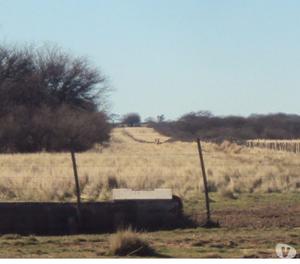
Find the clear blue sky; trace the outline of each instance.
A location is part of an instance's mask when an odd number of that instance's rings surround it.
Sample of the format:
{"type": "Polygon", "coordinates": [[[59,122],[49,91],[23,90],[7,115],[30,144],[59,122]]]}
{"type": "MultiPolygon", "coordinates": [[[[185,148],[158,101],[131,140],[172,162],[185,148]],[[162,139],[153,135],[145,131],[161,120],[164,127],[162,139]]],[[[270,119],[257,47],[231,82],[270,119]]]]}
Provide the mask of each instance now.
{"type": "Polygon", "coordinates": [[[55,0],[0,0],[0,40],[8,42],[33,42],[39,45],[45,42],[54,42],[67,50],[79,55],[86,55],[109,77],[110,83],[115,89],[111,97],[113,104],[112,111],[121,114],[132,111],[139,112],[143,118],[163,113],[168,118],[175,118],[188,111],[210,110],[215,114],[226,115],[230,114],[245,115],[252,113],[264,113],[277,112],[300,113],[300,1],[253,0],[249,1],[195,0],[55,0]]]}

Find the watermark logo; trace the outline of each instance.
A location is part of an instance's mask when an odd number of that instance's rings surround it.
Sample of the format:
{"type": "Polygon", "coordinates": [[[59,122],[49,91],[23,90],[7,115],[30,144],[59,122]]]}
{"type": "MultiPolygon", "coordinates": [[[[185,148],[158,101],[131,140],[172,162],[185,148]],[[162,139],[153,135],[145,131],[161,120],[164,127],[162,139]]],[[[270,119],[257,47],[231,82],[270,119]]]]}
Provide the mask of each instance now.
{"type": "Polygon", "coordinates": [[[283,258],[290,259],[295,257],[297,253],[295,248],[289,245],[280,243],[278,245],[277,243],[275,250],[276,248],[276,253],[279,258],[283,258]]]}

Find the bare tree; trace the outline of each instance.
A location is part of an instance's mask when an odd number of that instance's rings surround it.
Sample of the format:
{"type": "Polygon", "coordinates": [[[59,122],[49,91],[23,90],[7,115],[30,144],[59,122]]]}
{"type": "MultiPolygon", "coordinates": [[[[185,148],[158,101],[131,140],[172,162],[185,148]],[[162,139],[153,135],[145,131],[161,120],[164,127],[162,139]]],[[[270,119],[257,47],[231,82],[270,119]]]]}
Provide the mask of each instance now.
{"type": "Polygon", "coordinates": [[[23,48],[0,46],[0,117],[1,121],[0,128],[0,151],[36,151],[41,149],[56,150],[65,150],[72,143],[74,148],[82,150],[92,146],[96,142],[100,143],[109,138],[109,127],[106,115],[103,109],[107,102],[106,97],[108,87],[104,76],[84,58],[72,56],[55,47],[45,47],[41,49],[37,49],[31,46],[23,48]]]}
{"type": "Polygon", "coordinates": [[[41,50],[37,50],[36,55],[36,62],[39,76],[41,76],[41,85],[47,89],[48,93],[48,99],[52,105],[60,105],[62,103],[75,106],[84,109],[92,111],[104,106],[105,100],[100,101],[108,90],[105,78],[97,69],[92,67],[87,59],[82,57],[78,57],[74,58],[68,54],[64,53],[59,48],[47,47],[41,50]]]}

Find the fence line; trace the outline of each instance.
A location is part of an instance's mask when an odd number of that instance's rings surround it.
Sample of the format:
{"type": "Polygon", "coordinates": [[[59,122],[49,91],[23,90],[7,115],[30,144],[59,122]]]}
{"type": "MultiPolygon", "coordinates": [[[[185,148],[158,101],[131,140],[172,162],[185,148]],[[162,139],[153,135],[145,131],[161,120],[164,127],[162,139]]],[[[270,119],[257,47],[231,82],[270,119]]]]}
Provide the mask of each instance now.
{"type": "Polygon", "coordinates": [[[256,147],[268,149],[273,150],[291,152],[296,153],[300,153],[300,142],[290,142],[284,141],[286,142],[276,141],[262,141],[256,140],[258,141],[248,141],[246,142],[246,146],[252,148],[256,147]]]}

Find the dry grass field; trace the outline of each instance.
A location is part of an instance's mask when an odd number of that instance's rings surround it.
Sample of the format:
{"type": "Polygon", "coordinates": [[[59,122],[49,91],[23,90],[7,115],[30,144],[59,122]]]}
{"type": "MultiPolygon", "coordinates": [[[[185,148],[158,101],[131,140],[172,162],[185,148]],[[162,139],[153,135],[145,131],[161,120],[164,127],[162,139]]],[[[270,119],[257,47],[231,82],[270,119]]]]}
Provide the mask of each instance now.
{"type": "MultiPolygon", "coordinates": [[[[106,147],[98,147],[88,152],[77,154],[77,159],[83,200],[105,200],[111,198],[111,189],[115,187],[127,187],[137,189],[148,189],[164,187],[172,188],[174,193],[186,200],[198,196],[199,187],[202,191],[202,181],[196,144],[181,142],[165,142],[168,138],[161,136],[151,128],[142,127],[138,128],[117,128],[113,131],[111,144],[106,147]],[[158,137],[163,144],[153,144],[158,137]]],[[[203,143],[204,156],[208,178],[210,191],[228,197],[236,198],[243,193],[277,193],[300,192],[300,167],[299,154],[289,153],[281,151],[273,151],[266,149],[242,147],[225,141],[223,144],[203,143]]],[[[75,199],[74,183],[70,153],[38,153],[36,154],[0,154],[0,200],[53,201],[67,201],[75,199]]]]}
{"type": "MultiPolygon", "coordinates": [[[[147,232],[137,235],[155,250],[156,254],[151,257],[252,257],[276,257],[274,249],[277,243],[287,243],[299,250],[300,240],[300,160],[299,154],[256,148],[249,148],[225,142],[220,145],[209,143],[203,143],[204,155],[209,183],[213,219],[219,222],[221,228],[206,229],[202,228],[190,228],[167,231],[147,232]]],[[[139,128],[118,128],[113,130],[111,145],[104,147],[96,147],[91,151],[77,154],[77,159],[83,200],[110,200],[112,187],[128,187],[136,189],[149,189],[161,187],[173,188],[174,193],[183,198],[185,213],[201,223],[205,216],[202,180],[196,143],[172,142],[150,128],[139,128]],[[158,137],[163,144],[154,144],[158,137]]],[[[40,153],[36,154],[0,154],[0,196],[2,201],[66,201],[75,200],[75,192],[70,153],[40,153]]],[[[113,234],[100,234],[98,235],[54,236],[30,236],[8,235],[0,236],[0,257],[110,257],[114,256],[111,244],[113,234]]],[[[114,246],[120,242],[114,240],[114,246]]]]}

